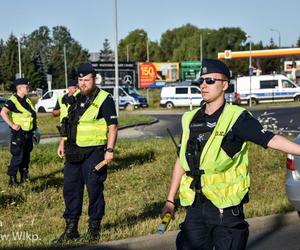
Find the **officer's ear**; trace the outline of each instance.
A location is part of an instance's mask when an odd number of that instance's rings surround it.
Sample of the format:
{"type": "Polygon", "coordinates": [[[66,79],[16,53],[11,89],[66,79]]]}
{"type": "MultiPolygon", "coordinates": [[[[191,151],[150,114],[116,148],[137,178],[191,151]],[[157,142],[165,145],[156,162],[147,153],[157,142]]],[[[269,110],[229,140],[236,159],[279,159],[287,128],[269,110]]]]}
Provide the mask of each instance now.
{"type": "Polygon", "coordinates": [[[223,83],[223,91],[226,92],[227,88],[228,90],[229,84],[227,79],[226,81],[221,82],[223,83]]]}

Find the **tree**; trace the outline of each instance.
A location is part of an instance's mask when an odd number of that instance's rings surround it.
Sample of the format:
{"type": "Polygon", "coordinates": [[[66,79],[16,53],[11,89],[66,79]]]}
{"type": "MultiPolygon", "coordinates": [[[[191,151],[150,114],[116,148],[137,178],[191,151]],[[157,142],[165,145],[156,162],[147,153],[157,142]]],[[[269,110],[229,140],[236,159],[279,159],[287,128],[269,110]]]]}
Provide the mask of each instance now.
{"type": "Polygon", "coordinates": [[[113,61],[114,57],[113,52],[110,46],[109,40],[106,37],[103,43],[103,48],[104,49],[100,50],[100,55],[99,60],[102,61],[113,61]]]}
{"type": "Polygon", "coordinates": [[[79,43],[72,38],[70,32],[66,27],[62,26],[57,26],[52,28],[53,39],[52,37],[53,45],[51,51],[50,61],[51,61],[49,72],[52,76],[53,85],[57,88],[64,88],[65,86],[64,48],[65,45],[66,51],[67,71],[68,75],[68,79],[74,78],[76,74],[76,71],[80,63],[87,62],[88,58],[88,51],[83,49],[79,43]]]}
{"type": "Polygon", "coordinates": [[[11,33],[6,43],[5,50],[3,54],[3,67],[4,81],[6,84],[10,83],[15,80],[16,74],[17,73],[18,73],[19,66],[18,53],[18,41],[16,37],[12,34],[11,33]]]}

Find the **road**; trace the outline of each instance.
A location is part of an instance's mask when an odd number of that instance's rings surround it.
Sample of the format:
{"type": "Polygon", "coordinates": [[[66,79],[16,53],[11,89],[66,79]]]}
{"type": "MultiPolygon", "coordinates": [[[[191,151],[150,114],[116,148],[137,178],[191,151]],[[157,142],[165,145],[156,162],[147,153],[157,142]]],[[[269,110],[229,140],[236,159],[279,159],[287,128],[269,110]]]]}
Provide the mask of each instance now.
{"type": "MultiPolygon", "coordinates": [[[[263,123],[269,125],[269,128],[276,128],[278,132],[283,132],[286,134],[294,135],[300,133],[300,107],[282,107],[265,110],[257,110],[251,111],[252,115],[257,118],[263,123]],[[275,124],[278,127],[274,127],[275,124]]],[[[135,132],[141,137],[164,137],[169,136],[165,128],[169,128],[174,136],[180,136],[181,132],[181,119],[182,113],[179,112],[175,113],[169,113],[160,114],[152,112],[148,112],[153,116],[159,120],[159,122],[150,126],[142,126],[134,128],[135,132]]]]}

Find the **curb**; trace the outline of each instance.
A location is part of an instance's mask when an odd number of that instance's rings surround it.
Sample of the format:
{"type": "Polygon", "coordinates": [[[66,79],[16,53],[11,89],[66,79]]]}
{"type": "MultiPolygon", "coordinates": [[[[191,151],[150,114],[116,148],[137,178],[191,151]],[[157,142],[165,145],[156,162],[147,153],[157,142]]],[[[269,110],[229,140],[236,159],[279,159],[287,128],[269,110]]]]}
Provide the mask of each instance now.
{"type": "MultiPolygon", "coordinates": [[[[151,125],[155,123],[159,122],[159,119],[155,119],[157,118],[153,119],[153,121],[148,122],[144,122],[132,124],[124,126],[122,126],[118,127],[118,130],[121,130],[134,127],[141,126],[151,125]]],[[[56,134],[45,134],[41,136],[41,139],[53,138],[60,137],[58,133],[56,134]]]]}
{"type": "MultiPolygon", "coordinates": [[[[115,241],[105,242],[98,245],[81,247],[75,250],[90,250],[95,249],[112,250],[141,250],[139,249],[148,250],[156,249],[165,250],[176,250],[175,240],[176,242],[176,237],[179,231],[170,231],[162,235],[156,234],[138,237],[134,237],[115,241]]],[[[256,232],[260,231],[264,231],[272,232],[277,230],[285,226],[300,223],[299,217],[297,212],[291,212],[284,214],[278,214],[260,217],[257,217],[246,219],[249,224],[250,235],[256,232]]]]}

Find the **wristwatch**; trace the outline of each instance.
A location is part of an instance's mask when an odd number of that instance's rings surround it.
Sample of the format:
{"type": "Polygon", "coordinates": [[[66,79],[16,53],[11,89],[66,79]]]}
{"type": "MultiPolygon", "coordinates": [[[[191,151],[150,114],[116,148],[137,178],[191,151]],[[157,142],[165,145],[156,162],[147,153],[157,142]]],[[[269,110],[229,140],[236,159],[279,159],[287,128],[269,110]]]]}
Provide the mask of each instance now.
{"type": "Polygon", "coordinates": [[[104,151],[111,153],[115,152],[114,151],[114,149],[112,148],[108,148],[104,151]]]}

